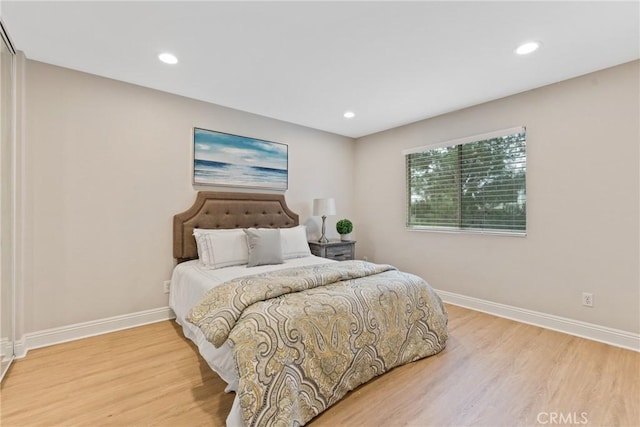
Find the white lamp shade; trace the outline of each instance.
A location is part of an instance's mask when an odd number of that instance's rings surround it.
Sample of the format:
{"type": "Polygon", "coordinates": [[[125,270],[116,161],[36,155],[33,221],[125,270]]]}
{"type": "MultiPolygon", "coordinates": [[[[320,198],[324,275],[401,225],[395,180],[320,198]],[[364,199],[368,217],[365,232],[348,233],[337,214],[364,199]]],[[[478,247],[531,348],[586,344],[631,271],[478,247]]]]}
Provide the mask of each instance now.
{"type": "Polygon", "coordinates": [[[324,198],[320,199],[313,199],[313,216],[327,216],[336,214],[335,204],[335,200],[332,198],[324,198]]]}

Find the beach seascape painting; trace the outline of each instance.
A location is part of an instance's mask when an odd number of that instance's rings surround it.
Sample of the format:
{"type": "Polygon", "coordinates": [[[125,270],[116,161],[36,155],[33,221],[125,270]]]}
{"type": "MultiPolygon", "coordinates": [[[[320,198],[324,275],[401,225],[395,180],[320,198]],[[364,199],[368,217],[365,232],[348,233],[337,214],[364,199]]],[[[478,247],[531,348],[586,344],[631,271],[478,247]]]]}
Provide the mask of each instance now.
{"type": "Polygon", "coordinates": [[[194,185],[205,185],[228,186],[286,190],[288,186],[288,146],[285,144],[197,128],[194,128],[194,185]]]}

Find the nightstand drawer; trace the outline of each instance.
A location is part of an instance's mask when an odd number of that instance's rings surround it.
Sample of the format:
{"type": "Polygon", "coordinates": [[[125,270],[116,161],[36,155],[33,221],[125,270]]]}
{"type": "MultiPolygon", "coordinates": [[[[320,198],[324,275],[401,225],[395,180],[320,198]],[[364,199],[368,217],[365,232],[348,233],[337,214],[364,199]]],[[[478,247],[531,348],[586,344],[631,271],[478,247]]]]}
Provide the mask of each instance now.
{"type": "Polygon", "coordinates": [[[326,243],[322,243],[314,241],[309,241],[310,250],[312,254],[318,256],[339,261],[350,260],[355,259],[355,241],[331,241],[326,243]]]}
{"type": "Polygon", "coordinates": [[[340,245],[342,246],[328,247],[326,249],[326,257],[331,259],[340,260],[349,260],[353,259],[353,245],[340,245]]]}

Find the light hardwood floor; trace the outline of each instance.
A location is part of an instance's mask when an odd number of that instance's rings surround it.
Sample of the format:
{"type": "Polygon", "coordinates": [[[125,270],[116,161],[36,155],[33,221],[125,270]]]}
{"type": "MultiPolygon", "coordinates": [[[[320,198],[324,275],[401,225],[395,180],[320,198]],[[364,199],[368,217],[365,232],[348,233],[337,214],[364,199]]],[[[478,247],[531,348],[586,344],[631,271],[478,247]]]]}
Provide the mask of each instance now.
{"type": "MultiPolygon", "coordinates": [[[[450,338],[446,349],[438,355],[395,369],[348,394],[344,399],[311,422],[312,426],[519,426],[541,425],[640,426],[640,354],[634,352],[448,305],[450,338]]],[[[154,324],[32,351],[12,366],[1,387],[0,404],[0,422],[1,426],[223,426],[234,396],[223,392],[224,384],[200,358],[194,346],[183,337],[179,327],[171,321],[154,324]]]]}

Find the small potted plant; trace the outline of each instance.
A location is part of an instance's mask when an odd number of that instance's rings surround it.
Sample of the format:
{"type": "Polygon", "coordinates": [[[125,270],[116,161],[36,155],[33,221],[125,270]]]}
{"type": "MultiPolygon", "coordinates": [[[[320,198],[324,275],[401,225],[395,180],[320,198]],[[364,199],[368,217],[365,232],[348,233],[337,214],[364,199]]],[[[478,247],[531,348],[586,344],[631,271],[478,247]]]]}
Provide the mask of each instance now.
{"type": "Polygon", "coordinates": [[[353,229],[353,225],[351,221],[347,219],[342,219],[336,222],[336,229],[338,233],[339,233],[341,237],[341,241],[349,241],[350,239],[350,233],[351,233],[353,229]]]}

